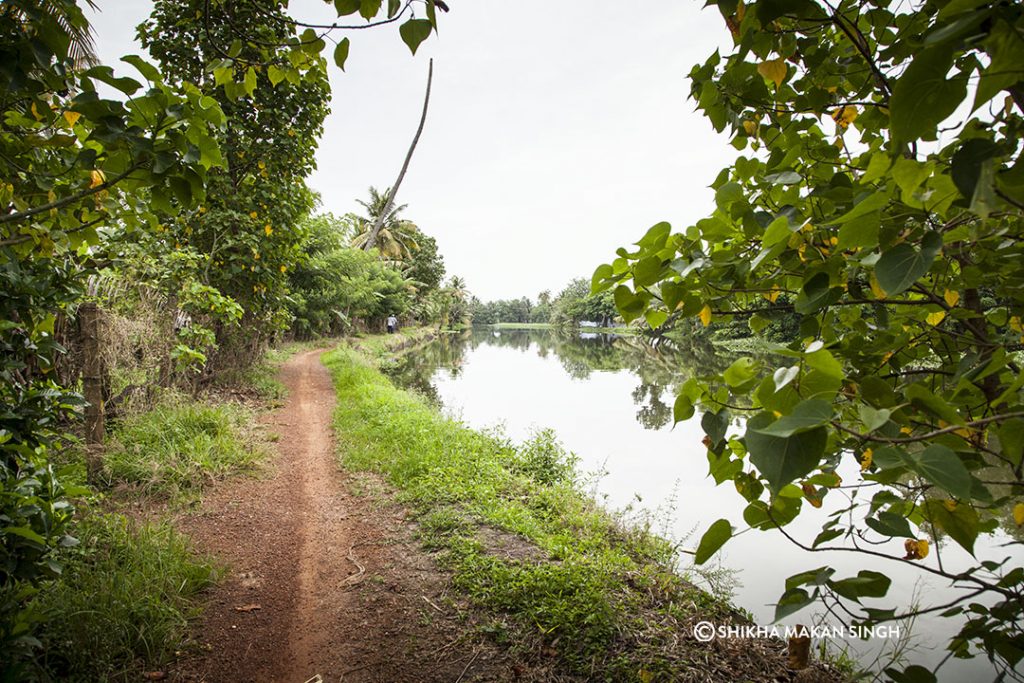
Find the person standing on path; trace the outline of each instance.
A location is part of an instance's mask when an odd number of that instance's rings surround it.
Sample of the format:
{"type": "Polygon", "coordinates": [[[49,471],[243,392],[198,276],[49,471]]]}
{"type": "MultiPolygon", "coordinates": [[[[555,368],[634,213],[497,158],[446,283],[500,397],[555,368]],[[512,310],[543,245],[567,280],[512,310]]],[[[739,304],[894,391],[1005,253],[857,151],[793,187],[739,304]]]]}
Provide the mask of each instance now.
{"type": "Polygon", "coordinates": [[[394,314],[390,314],[386,321],[387,331],[390,334],[396,332],[398,323],[398,321],[394,314]]]}

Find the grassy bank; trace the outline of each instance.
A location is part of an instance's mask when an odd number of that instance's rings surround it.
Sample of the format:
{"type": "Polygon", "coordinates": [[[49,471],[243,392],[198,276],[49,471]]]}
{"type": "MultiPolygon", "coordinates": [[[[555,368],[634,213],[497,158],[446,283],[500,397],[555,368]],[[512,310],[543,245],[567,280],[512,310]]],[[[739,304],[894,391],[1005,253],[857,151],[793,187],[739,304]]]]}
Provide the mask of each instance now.
{"type": "Polygon", "coordinates": [[[43,588],[32,606],[43,625],[39,632],[40,654],[35,664],[44,680],[103,681],[138,680],[141,666],[154,671],[171,661],[187,636],[188,620],[196,611],[196,595],[213,581],[215,574],[211,563],[193,556],[184,540],[166,523],[134,523],[123,515],[91,513],[76,524],[77,546],[63,549],[58,556],[64,568],[61,576],[43,588]]]}
{"type": "Polygon", "coordinates": [[[435,338],[442,333],[433,327],[418,326],[402,328],[391,334],[377,334],[358,337],[352,337],[347,340],[351,346],[364,356],[378,362],[399,351],[406,351],[435,338]]]}
{"type": "Polygon", "coordinates": [[[205,486],[232,474],[252,470],[265,453],[253,428],[253,410],[237,404],[193,401],[184,397],[171,395],[149,412],[129,417],[116,426],[104,458],[104,473],[111,485],[132,489],[147,495],[174,499],[199,493],[205,486]]]}
{"type": "MultiPolygon", "coordinates": [[[[217,578],[211,563],[193,555],[186,540],[158,517],[161,511],[195,501],[204,489],[231,475],[254,471],[266,453],[266,436],[258,430],[253,396],[267,406],[280,395],[270,380],[272,368],[291,353],[283,353],[257,364],[248,379],[223,387],[201,400],[167,390],[149,410],[127,415],[113,423],[107,441],[100,482],[86,500],[80,500],[70,533],[78,542],[58,549],[54,558],[63,571],[41,587],[29,603],[38,641],[34,654],[10,680],[62,680],[85,681],[138,680],[142,671],[159,671],[185,646],[189,621],[198,609],[199,593],[217,578]],[[236,402],[240,394],[250,405],[236,402]]],[[[84,454],[71,448],[64,452],[63,481],[85,484],[84,454]]],[[[9,674],[0,656],[0,674],[9,674]]]]}
{"type": "MultiPolygon", "coordinates": [[[[557,651],[562,668],[595,680],[624,681],[677,680],[720,671],[720,680],[761,677],[744,673],[737,660],[716,662],[715,645],[700,644],[688,636],[693,623],[706,618],[721,623],[744,620],[729,605],[694,587],[673,571],[676,559],[671,545],[644,530],[624,526],[582,493],[570,458],[547,432],[518,447],[500,438],[473,431],[441,415],[418,398],[397,388],[352,349],[339,349],[323,357],[333,374],[338,398],[335,421],[341,460],[348,469],[373,471],[383,475],[418,518],[425,544],[438,552],[441,563],[453,572],[453,584],[492,617],[492,633],[518,645],[526,654],[557,651]]],[[[747,647],[748,654],[767,644],[754,643],[747,647]]],[[[753,669],[765,672],[763,659],[753,669]]]]}

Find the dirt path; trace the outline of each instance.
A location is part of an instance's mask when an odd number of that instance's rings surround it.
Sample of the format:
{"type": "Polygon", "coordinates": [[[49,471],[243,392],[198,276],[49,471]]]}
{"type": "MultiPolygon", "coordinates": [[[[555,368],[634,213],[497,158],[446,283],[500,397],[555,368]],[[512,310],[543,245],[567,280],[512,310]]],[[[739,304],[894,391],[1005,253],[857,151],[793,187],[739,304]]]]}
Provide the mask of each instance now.
{"type": "Polygon", "coordinates": [[[379,485],[374,479],[345,474],[338,470],[330,424],[335,397],[329,374],[319,361],[319,350],[296,355],[282,368],[281,378],[288,390],[286,405],[263,419],[279,436],[277,454],[265,478],[241,479],[221,485],[205,497],[199,512],[180,516],[175,522],[197,545],[231,566],[228,577],[214,589],[195,636],[203,655],[183,660],[174,678],[191,681],[286,681],[300,683],[321,675],[323,681],[370,682],[490,681],[519,679],[519,669],[495,648],[471,636],[463,606],[445,594],[448,581],[413,539],[413,528],[399,507],[379,503],[378,497],[352,493],[379,485]]]}

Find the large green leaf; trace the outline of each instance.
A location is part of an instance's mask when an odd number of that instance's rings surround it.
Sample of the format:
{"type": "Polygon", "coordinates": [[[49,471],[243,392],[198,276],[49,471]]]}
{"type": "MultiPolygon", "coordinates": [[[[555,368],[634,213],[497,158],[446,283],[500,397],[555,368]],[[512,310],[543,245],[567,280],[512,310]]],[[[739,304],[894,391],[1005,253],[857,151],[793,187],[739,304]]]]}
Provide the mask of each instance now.
{"type": "Polygon", "coordinates": [[[733,530],[731,525],[726,519],[718,519],[709,528],[702,537],[697,548],[694,560],[696,564],[703,564],[719,550],[732,536],[733,530]]]}
{"type": "Polygon", "coordinates": [[[885,596],[891,584],[891,579],[884,574],[870,570],[862,570],[854,577],[833,581],[829,581],[827,585],[838,594],[846,598],[859,602],[861,597],[881,598],[885,596]]]}
{"type": "Polygon", "coordinates": [[[800,478],[814,470],[818,465],[827,441],[827,432],[822,426],[786,437],[771,436],[760,432],[774,420],[770,413],[760,413],[749,421],[744,439],[750,455],[750,461],[758,470],[768,483],[771,491],[775,494],[784,486],[800,478]]]}
{"type": "Polygon", "coordinates": [[[971,493],[971,477],[959,456],[949,448],[940,444],[933,444],[920,453],[910,453],[911,466],[922,478],[941,487],[955,496],[962,498],[969,498],[971,493]]]}
{"type": "Polygon", "coordinates": [[[943,501],[933,499],[926,502],[928,519],[948,535],[969,553],[974,554],[974,545],[980,529],[980,520],[977,512],[971,505],[962,503],[960,504],[950,505],[943,501]]]}
{"type": "Polygon", "coordinates": [[[827,402],[817,399],[809,399],[801,402],[794,407],[793,411],[765,427],[757,430],[761,433],[784,438],[810,430],[828,423],[833,414],[832,406],[827,402]]]}
{"type": "Polygon", "coordinates": [[[346,61],[349,55],[350,43],[350,39],[346,37],[339,41],[334,51],[333,58],[337,67],[344,70],[346,61]]]}
{"type": "Polygon", "coordinates": [[[1001,91],[1024,80],[1024,39],[1021,35],[1019,27],[1015,28],[1005,21],[996,22],[986,42],[986,48],[991,57],[991,63],[982,71],[974,102],[973,109],[977,108],[995,96],[1001,91]]]}
{"type": "Polygon", "coordinates": [[[433,28],[429,20],[423,19],[411,19],[400,26],[400,35],[402,39],[410,49],[413,54],[415,54],[420,44],[428,38],[433,28]]]}
{"type": "Polygon", "coordinates": [[[894,140],[905,143],[921,138],[930,140],[935,139],[936,127],[953,113],[962,100],[967,96],[967,78],[960,76],[950,77],[949,73],[953,65],[954,49],[952,45],[944,44],[920,52],[893,86],[893,94],[889,101],[891,129],[894,140]]]}
{"type": "Polygon", "coordinates": [[[767,228],[762,239],[762,243],[765,247],[769,247],[789,238],[794,231],[796,226],[791,227],[790,222],[787,216],[780,216],[772,221],[767,228]]]}
{"type": "Polygon", "coordinates": [[[805,282],[794,303],[794,309],[799,313],[806,315],[812,314],[827,305],[833,302],[833,292],[830,286],[830,279],[828,273],[818,273],[805,282]]]}
{"type": "Polygon", "coordinates": [[[901,243],[884,252],[879,259],[875,267],[875,272],[879,283],[888,296],[892,296],[901,293],[910,287],[927,273],[942,245],[942,239],[934,233],[930,233],[925,237],[920,250],[906,243],[901,243]]]}
{"type": "Polygon", "coordinates": [[[741,357],[735,361],[724,371],[723,376],[727,384],[731,387],[738,387],[748,382],[755,377],[759,366],[757,362],[751,357],[741,357]]]}

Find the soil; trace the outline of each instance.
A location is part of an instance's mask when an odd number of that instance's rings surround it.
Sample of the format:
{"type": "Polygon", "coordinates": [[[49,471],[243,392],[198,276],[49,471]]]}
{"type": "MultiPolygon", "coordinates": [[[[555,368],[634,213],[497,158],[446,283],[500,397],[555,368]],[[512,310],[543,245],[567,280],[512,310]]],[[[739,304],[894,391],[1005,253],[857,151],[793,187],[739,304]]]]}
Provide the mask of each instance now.
{"type": "Polygon", "coordinates": [[[206,494],[199,511],[179,516],[175,523],[199,548],[229,566],[228,576],[213,589],[196,630],[198,654],[182,659],[172,676],[175,680],[218,682],[272,681],[395,682],[545,680],[544,668],[511,662],[509,655],[474,635],[473,619],[460,602],[447,594],[448,578],[414,539],[414,528],[400,507],[386,503],[371,491],[383,485],[369,477],[344,473],[338,469],[330,425],[334,394],[329,374],[319,361],[320,350],[295,355],[280,371],[289,394],[283,407],[263,418],[268,427],[279,434],[277,454],[263,478],[230,480],[206,494]]]}
{"type": "MultiPolygon", "coordinates": [[[[566,682],[585,680],[565,674],[553,649],[525,643],[501,644],[484,634],[494,624],[449,590],[451,579],[417,540],[415,525],[384,483],[371,475],[349,473],[339,468],[331,427],[335,395],[331,379],[316,350],[295,355],[281,369],[280,378],[289,391],[283,407],[260,418],[266,430],[279,434],[276,450],[261,478],[235,478],[210,489],[197,510],[177,514],[174,524],[225,568],[226,576],[212,588],[194,631],[193,642],[166,677],[172,680],[194,682],[460,683],[469,681],[566,682]]],[[[834,677],[812,669],[796,675],[785,667],[785,642],[768,641],[736,650],[713,643],[700,653],[690,680],[827,680],[834,677]]],[[[497,554],[528,560],[536,550],[497,530],[481,529],[480,540],[497,554]]]]}

